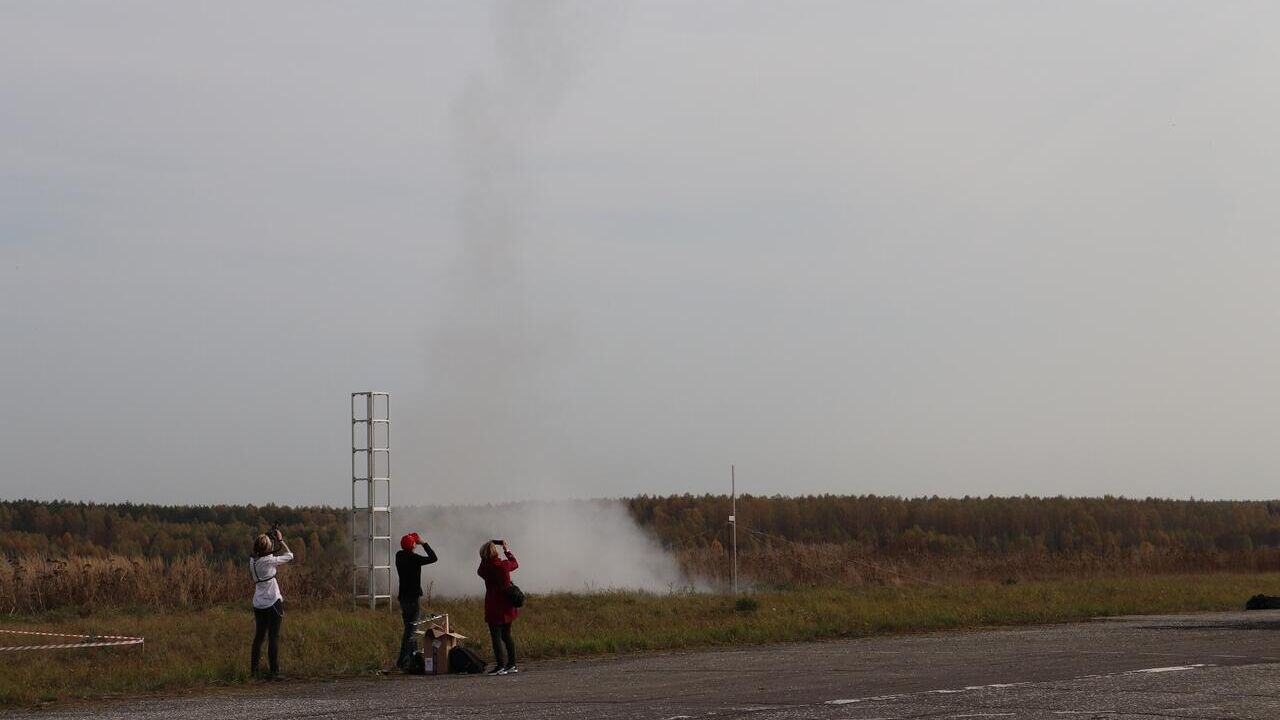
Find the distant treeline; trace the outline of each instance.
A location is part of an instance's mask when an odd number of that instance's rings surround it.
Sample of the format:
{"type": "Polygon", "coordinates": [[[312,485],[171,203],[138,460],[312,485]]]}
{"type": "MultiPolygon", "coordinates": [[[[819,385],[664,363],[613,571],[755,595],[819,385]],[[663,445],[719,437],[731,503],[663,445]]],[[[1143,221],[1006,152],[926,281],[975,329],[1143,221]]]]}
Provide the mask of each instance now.
{"type": "Polygon", "coordinates": [[[97,504],[21,500],[0,502],[0,555],[12,556],[33,555],[92,557],[120,556],[169,559],[197,555],[216,560],[248,556],[251,540],[278,520],[296,555],[314,560],[345,560],[349,542],[349,511],[326,507],[244,506],[171,506],[126,504],[97,504]]]}
{"type": "MultiPolygon", "coordinates": [[[[1201,556],[1229,554],[1238,559],[1280,557],[1280,501],[1211,501],[1158,499],[993,497],[979,498],[907,498],[872,496],[836,496],[768,497],[747,495],[738,498],[739,545],[743,552],[793,543],[843,546],[866,556],[895,559],[1028,555],[1108,557],[1138,552],[1201,556]]],[[[164,558],[198,555],[213,559],[243,558],[253,537],[278,520],[303,558],[339,560],[349,551],[349,512],[343,508],[266,506],[174,506],[18,501],[0,501],[0,554],[96,557],[118,556],[164,558]]],[[[640,527],[648,529],[663,546],[674,551],[720,549],[726,544],[730,501],[726,496],[666,496],[624,499],[640,527]]]]}

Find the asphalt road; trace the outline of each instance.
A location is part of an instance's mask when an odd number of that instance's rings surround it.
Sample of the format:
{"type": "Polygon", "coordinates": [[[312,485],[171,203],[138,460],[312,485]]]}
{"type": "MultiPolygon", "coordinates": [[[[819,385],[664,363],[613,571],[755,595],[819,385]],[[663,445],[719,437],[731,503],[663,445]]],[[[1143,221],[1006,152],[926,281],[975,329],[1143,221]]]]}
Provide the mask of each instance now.
{"type": "Polygon", "coordinates": [[[761,720],[886,720],[892,718],[1280,718],[1280,610],[1247,613],[1123,618],[1057,626],[822,643],[811,643],[573,662],[561,661],[530,664],[519,676],[393,677],[325,683],[276,683],[205,696],[118,701],[19,716],[47,720],[138,718],[146,720],[292,718],[641,718],[657,720],[746,717],[761,720]]]}

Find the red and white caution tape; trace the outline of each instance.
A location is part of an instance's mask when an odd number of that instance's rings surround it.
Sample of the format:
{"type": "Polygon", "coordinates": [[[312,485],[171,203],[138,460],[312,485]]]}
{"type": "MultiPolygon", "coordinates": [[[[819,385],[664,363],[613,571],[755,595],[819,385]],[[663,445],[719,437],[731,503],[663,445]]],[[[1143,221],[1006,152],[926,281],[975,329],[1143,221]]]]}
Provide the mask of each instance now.
{"type": "Polygon", "coordinates": [[[76,642],[36,645],[6,646],[0,644],[0,652],[81,648],[136,645],[145,643],[145,638],[125,636],[68,634],[11,630],[0,630],[0,634],[65,638],[76,638],[81,639],[76,642]]]}

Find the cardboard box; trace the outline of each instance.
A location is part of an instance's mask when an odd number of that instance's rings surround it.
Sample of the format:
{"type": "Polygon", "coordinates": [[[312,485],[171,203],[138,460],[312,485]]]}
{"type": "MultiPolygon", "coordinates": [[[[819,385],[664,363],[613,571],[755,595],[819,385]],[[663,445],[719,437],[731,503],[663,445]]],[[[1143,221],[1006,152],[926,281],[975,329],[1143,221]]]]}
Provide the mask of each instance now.
{"type": "Polygon", "coordinates": [[[447,613],[443,618],[443,624],[432,623],[417,633],[422,636],[419,646],[423,650],[427,674],[441,675],[450,673],[448,656],[450,651],[466,637],[450,630],[447,613]]]}

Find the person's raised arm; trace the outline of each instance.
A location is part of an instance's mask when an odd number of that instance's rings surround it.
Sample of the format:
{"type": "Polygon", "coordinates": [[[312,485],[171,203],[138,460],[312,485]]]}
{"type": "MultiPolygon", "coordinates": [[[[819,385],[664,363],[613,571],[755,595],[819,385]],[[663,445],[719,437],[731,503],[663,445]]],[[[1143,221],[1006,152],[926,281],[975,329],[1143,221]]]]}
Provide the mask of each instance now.
{"type": "Polygon", "coordinates": [[[500,561],[501,566],[507,571],[516,570],[519,566],[517,560],[505,541],[502,543],[503,551],[506,556],[504,560],[500,561]]]}
{"type": "Polygon", "coordinates": [[[419,541],[419,543],[426,554],[422,556],[415,555],[420,566],[435,563],[438,559],[438,557],[434,551],[424,539],[419,541]]]}
{"type": "Polygon", "coordinates": [[[275,530],[274,537],[278,546],[273,555],[278,563],[287,563],[293,559],[293,554],[284,539],[280,530],[275,530]]]}

